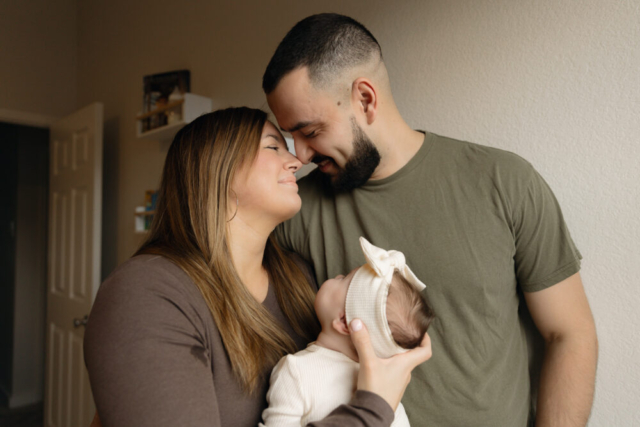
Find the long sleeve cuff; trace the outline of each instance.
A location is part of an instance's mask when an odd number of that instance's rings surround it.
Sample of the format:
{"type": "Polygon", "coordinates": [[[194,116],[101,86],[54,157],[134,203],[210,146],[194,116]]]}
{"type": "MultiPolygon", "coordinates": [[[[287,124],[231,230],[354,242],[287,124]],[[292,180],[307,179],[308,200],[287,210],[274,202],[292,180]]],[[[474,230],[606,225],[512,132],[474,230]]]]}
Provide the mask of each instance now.
{"type": "Polygon", "coordinates": [[[324,419],[319,421],[308,424],[307,427],[339,427],[389,427],[393,421],[395,416],[394,412],[388,403],[378,395],[367,391],[357,390],[349,404],[339,406],[324,419]]]}

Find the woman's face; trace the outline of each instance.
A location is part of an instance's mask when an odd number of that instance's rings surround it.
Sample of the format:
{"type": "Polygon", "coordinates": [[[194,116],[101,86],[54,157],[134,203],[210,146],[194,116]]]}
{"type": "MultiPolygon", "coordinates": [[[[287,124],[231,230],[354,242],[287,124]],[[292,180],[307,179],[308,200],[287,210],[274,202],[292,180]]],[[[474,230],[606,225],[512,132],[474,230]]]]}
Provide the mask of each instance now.
{"type": "MultiPolygon", "coordinates": [[[[298,194],[298,188],[294,174],[301,167],[301,162],[288,151],[285,141],[282,135],[271,122],[267,121],[263,128],[259,148],[255,159],[247,164],[242,166],[233,181],[232,188],[237,196],[238,209],[237,216],[250,224],[268,221],[275,221],[275,225],[290,218],[301,209],[301,200],[298,194]]],[[[230,203],[232,215],[236,205],[232,191],[230,203]]]]}
{"type": "Polygon", "coordinates": [[[352,279],[356,272],[360,267],[353,269],[347,276],[340,275],[326,281],[321,285],[317,293],[314,305],[318,318],[323,327],[331,322],[335,319],[340,318],[345,315],[345,306],[348,289],[352,279]]]}

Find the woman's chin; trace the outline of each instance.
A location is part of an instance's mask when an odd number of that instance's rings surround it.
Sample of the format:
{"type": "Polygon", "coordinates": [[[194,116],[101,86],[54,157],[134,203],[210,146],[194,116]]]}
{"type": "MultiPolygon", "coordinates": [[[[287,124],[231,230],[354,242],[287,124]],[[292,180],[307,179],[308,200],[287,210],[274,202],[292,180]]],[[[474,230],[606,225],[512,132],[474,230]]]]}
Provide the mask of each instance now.
{"type": "Polygon", "coordinates": [[[288,205],[286,211],[283,208],[283,214],[281,222],[284,222],[290,219],[294,216],[300,211],[301,207],[301,200],[298,196],[296,201],[292,201],[290,205],[288,205]]]}

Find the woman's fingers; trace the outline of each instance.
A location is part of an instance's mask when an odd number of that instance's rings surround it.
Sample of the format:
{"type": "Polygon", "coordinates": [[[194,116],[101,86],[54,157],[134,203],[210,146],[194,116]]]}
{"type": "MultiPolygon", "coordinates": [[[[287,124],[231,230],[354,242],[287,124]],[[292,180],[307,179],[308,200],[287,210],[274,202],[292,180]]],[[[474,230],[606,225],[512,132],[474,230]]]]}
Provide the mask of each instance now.
{"type": "Polygon", "coordinates": [[[360,365],[357,384],[357,389],[373,392],[379,395],[388,402],[395,412],[397,405],[394,396],[385,395],[385,379],[381,377],[380,372],[383,370],[379,369],[381,360],[382,359],[378,359],[371,343],[367,328],[360,319],[354,319],[350,324],[350,335],[357,352],[360,365]]]}
{"type": "Polygon", "coordinates": [[[432,353],[430,336],[425,335],[420,346],[407,352],[385,359],[378,358],[373,348],[366,326],[359,319],[355,319],[350,323],[351,338],[359,357],[360,367],[358,378],[358,389],[372,392],[377,394],[385,400],[391,407],[395,411],[411,378],[411,372],[415,367],[429,359],[432,353]]]}
{"type": "Polygon", "coordinates": [[[432,355],[432,350],[430,336],[426,333],[419,347],[417,347],[407,352],[402,354],[394,357],[399,357],[406,358],[407,362],[412,370],[417,366],[425,362],[430,359],[432,355]]]}
{"type": "Polygon", "coordinates": [[[371,343],[368,331],[363,323],[360,319],[354,319],[350,324],[351,333],[350,333],[352,341],[358,354],[360,364],[366,364],[368,360],[377,359],[377,357],[371,343]]]}
{"type": "Polygon", "coordinates": [[[405,359],[381,359],[375,354],[366,325],[358,319],[354,319],[350,324],[351,338],[358,354],[360,365],[358,377],[357,388],[375,393],[384,399],[394,411],[398,406],[410,379],[410,373],[419,357],[415,356],[405,359]]]}

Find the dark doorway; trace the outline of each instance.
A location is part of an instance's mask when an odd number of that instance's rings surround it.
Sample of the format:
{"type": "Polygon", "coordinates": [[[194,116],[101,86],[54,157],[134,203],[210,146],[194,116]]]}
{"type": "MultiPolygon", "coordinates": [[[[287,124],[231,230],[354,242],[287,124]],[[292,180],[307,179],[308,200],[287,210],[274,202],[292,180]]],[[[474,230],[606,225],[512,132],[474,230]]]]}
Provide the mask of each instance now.
{"type": "Polygon", "coordinates": [[[47,245],[49,160],[49,129],[12,124],[0,123],[0,407],[16,407],[37,404],[43,400],[45,344],[47,245]]]}

